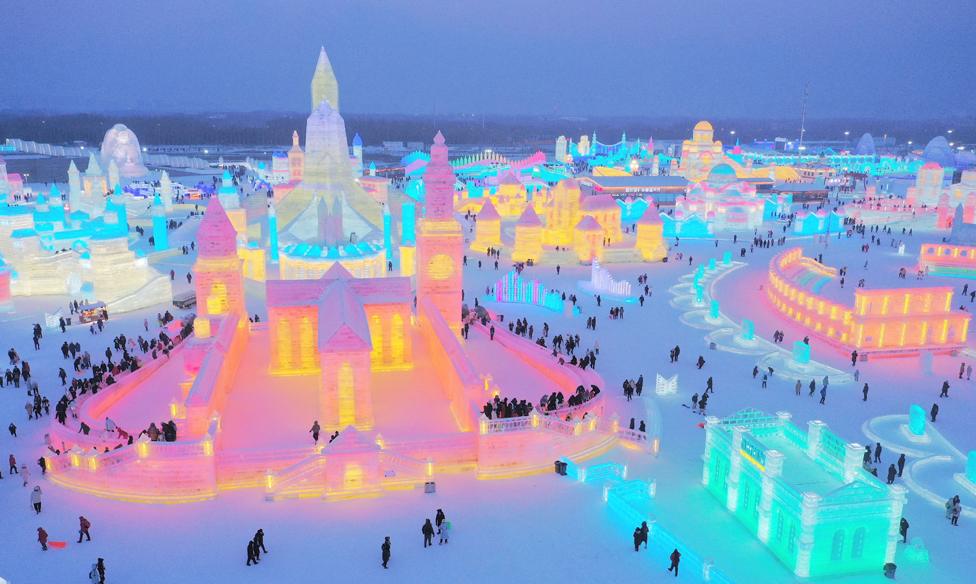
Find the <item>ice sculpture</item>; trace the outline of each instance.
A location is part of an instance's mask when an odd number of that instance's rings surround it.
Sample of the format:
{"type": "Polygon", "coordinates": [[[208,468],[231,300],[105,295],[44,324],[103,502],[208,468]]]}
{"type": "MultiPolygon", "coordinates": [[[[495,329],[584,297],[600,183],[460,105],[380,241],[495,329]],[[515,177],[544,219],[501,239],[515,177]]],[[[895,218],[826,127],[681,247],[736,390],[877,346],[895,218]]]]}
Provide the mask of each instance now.
{"type": "Polygon", "coordinates": [[[793,345],[792,356],[795,363],[802,365],[808,364],[810,362],[811,352],[811,348],[809,344],[802,341],[795,341],[793,345]]]}
{"type": "Polygon", "coordinates": [[[656,380],[655,391],[658,396],[672,395],[676,394],[678,390],[678,374],[675,374],[669,378],[666,378],[660,374],[656,374],[656,380]]]}
{"type": "Polygon", "coordinates": [[[628,302],[633,302],[635,297],[631,296],[632,286],[630,282],[617,280],[613,278],[609,271],[602,267],[598,260],[594,260],[591,267],[590,281],[582,281],[578,283],[578,286],[585,291],[603,296],[613,300],[628,302]]]}
{"type": "Polygon", "coordinates": [[[560,293],[549,289],[539,281],[523,278],[513,270],[495,282],[494,291],[488,298],[497,302],[529,304],[540,306],[558,312],[563,312],[564,304],[560,293]]]}
{"type": "Polygon", "coordinates": [[[926,414],[923,408],[916,404],[910,406],[909,415],[909,428],[912,434],[916,436],[925,436],[926,414]]]}
{"type": "Polygon", "coordinates": [[[112,173],[111,166],[115,164],[116,181],[110,181],[110,187],[118,183],[119,176],[126,178],[142,177],[148,173],[147,168],[143,165],[141,149],[136,135],[123,124],[116,124],[106,132],[102,142],[100,151],[102,165],[112,173]]]}
{"type": "Polygon", "coordinates": [[[166,211],[168,212],[172,209],[174,196],[173,184],[167,171],[163,170],[160,177],[159,195],[166,211]]]}

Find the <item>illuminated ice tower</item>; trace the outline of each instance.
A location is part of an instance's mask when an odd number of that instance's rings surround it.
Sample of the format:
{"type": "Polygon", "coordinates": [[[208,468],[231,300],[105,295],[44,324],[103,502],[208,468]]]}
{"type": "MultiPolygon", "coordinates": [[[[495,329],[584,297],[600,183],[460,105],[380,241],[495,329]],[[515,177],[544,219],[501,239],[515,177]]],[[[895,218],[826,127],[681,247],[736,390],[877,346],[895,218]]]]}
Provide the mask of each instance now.
{"type": "Polygon", "coordinates": [[[353,137],[352,146],[354,164],[354,168],[356,176],[363,176],[363,144],[362,139],[357,131],[353,137]]]}
{"type": "Polygon", "coordinates": [[[81,175],[73,159],[70,163],[68,171],[68,186],[69,190],[68,205],[71,212],[78,211],[81,203],[82,191],[81,175]]]}
{"type": "Polygon", "coordinates": [[[243,314],[245,310],[242,271],[242,263],[237,254],[236,231],[218,198],[212,198],[199,227],[197,242],[198,257],[193,268],[198,312],[200,317],[213,317],[233,313],[243,314]]]}
{"type": "Polygon", "coordinates": [[[292,146],[288,153],[289,167],[289,176],[291,181],[301,181],[303,177],[304,161],[304,153],[299,143],[299,135],[296,129],[292,136],[292,146]]]}
{"type": "Polygon", "coordinates": [[[706,121],[700,121],[694,126],[692,139],[683,141],[681,149],[681,157],[679,173],[690,181],[699,181],[706,178],[710,169],[715,165],[721,162],[723,156],[722,143],[714,139],[714,131],[712,125],[706,121]]]}
{"type": "Polygon", "coordinates": [[[159,194],[164,207],[166,211],[170,211],[173,204],[174,194],[173,185],[167,171],[163,170],[160,177],[160,185],[159,194]]]}
{"type": "Polygon", "coordinates": [[[323,101],[327,101],[332,109],[339,111],[338,85],[333,68],[324,47],[321,47],[320,52],[311,83],[311,110],[315,111],[323,101]]]}
{"type": "Polygon", "coordinates": [[[168,249],[167,217],[165,208],[160,196],[158,194],[154,196],[152,207],[152,221],[154,248],[158,251],[163,251],[168,249]]]}
{"type": "Polygon", "coordinates": [[[448,149],[443,135],[439,131],[430,150],[430,160],[425,171],[426,203],[426,213],[420,221],[417,236],[417,296],[419,310],[436,309],[456,335],[460,335],[462,273],[461,266],[463,239],[460,225],[454,218],[454,187],[456,179],[448,158],[448,149]]]}

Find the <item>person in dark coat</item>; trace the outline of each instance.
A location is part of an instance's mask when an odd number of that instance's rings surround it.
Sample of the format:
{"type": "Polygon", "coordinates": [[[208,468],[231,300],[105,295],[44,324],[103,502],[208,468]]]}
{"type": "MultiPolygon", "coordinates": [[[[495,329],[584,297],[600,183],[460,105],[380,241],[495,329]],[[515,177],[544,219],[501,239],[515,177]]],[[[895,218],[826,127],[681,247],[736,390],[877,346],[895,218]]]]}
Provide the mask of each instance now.
{"type": "Polygon", "coordinates": [[[680,561],[681,555],[676,547],[670,555],[671,564],[668,570],[669,572],[673,570],[676,578],[678,575],[678,569],[680,561]]]}
{"type": "Polygon", "coordinates": [[[79,516],[79,538],[77,543],[81,543],[83,538],[87,538],[87,541],[91,541],[90,532],[89,532],[91,525],[90,521],[83,516],[79,516]]]}
{"type": "Polygon", "coordinates": [[[37,528],[38,537],[38,541],[41,546],[43,551],[47,551],[48,533],[41,527],[37,528]]]}
{"type": "Polygon", "coordinates": [[[264,534],[263,529],[258,529],[254,537],[254,542],[256,550],[259,550],[263,553],[268,553],[265,547],[264,542],[264,534]]]}
{"type": "Polygon", "coordinates": [[[434,533],[434,528],[429,519],[426,519],[424,524],[422,528],[422,532],[424,537],[424,547],[432,546],[432,540],[434,533]]]}
{"type": "Polygon", "coordinates": [[[902,476],[903,471],[906,461],[906,457],[904,453],[900,454],[897,462],[898,470],[898,477],[902,476]]]}
{"type": "Polygon", "coordinates": [[[253,563],[256,564],[258,562],[255,551],[255,545],[253,540],[250,540],[247,545],[246,551],[247,555],[247,561],[246,565],[249,566],[253,563]]]}
{"type": "Polygon", "coordinates": [[[937,403],[933,403],[932,407],[930,411],[930,418],[932,423],[935,423],[936,421],[937,416],[939,412],[939,407],[937,403]]]}
{"type": "Polygon", "coordinates": [[[644,548],[647,549],[648,542],[649,528],[646,521],[643,521],[640,528],[641,534],[641,539],[644,545],[644,548]]]}
{"type": "Polygon", "coordinates": [[[106,571],[105,562],[103,558],[97,558],[96,568],[98,572],[100,580],[99,584],[105,584],[106,575],[106,571]]]}
{"type": "Polygon", "coordinates": [[[633,534],[633,538],[634,548],[635,552],[639,551],[640,545],[642,541],[642,536],[641,532],[640,527],[636,527],[633,534]]]}
{"type": "Polygon", "coordinates": [[[381,547],[382,557],[382,566],[387,569],[391,554],[391,544],[390,537],[386,535],[384,542],[381,547]]]}
{"type": "Polygon", "coordinates": [[[894,480],[897,475],[897,470],[894,464],[890,464],[887,474],[887,484],[893,484],[894,480]]]}
{"type": "Polygon", "coordinates": [[[903,539],[903,543],[907,543],[907,534],[909,527],[909,523],[903,516],[900,521],[899,532],[903,539]]]}
{"type": "Polygon", "coordinates": [[[437,529],[437,533],[440,533],[441,529],[441,526],[445,519],[445,515],[442,509],[437,509],[435,517],[435,525],[437,529]]]}

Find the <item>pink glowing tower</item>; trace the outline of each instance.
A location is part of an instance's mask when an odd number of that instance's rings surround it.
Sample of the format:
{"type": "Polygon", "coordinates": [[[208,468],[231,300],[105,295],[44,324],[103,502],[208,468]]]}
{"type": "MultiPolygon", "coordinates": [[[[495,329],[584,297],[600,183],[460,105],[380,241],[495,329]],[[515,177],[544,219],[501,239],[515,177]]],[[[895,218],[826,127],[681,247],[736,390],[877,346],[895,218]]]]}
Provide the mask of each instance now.
{"type": "Polygon", "coordinates": [[[211,199],[199,228],[197,240],[198,258],[194,265],[196,298],[200,317],[220,316],[230,313],[243,314],[245,310],[242,271],[242,262],[237,255],[236,231],[218,198],[211,199]]]}
{"type": "Polygon", "coordinates": [[[460,335],[462,273],[461,264],[463,241],[460,224],[454,219],[454,187],[456,179],[448,158],[448,151],[443,135],[438,131],[430,151],[430,161],[425,172],[426,200],[426,214],[420,222],[417,237],[417,295],[419,308],[425,311],[429,307],[438,311],[455,335],[460,335]]]}

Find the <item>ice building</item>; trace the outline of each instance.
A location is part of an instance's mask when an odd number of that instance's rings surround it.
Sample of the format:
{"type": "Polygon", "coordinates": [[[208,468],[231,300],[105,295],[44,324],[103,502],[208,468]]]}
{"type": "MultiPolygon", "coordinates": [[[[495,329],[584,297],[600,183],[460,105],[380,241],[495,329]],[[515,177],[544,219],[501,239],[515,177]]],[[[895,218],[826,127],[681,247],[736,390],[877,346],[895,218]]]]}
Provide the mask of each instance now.
{"type": "Polygon", "coordinates": [[[766,294],[772,306],[786,317],[798,323],[808,331],[847,351],[856,349],[860,353],[912,354],[923,350],[949,352],[965,345],[971,316],[966,312],[952,310],[953,287],[928,287],[885,289],[853,288],[853,304],[849,304],[845,290],[833,285],[838,276],[838,270],[804,256],[801,248],[792,248],[775,255],[770,262],[766,294]]]}
{"type": "Polygon", "coordinates": [[[749,182],[738,179],[734,169],[730,165],[722,163],[711,168],[706,178],[690,185],[685,196],[678,199],[675,205],[675,218],[680,220],[695,213],[709,222],[715,230],[753,230],[762,224],[764,214],[765,200],[757,195],[755,187],[749,182]]]}
{"type": "Polygon", "coordinates": [[[727,418],[706,417],[702,484],[716,498],[785,565],[801,578],[815,578],[881,571],[885,563],[894,561],[906,491],[901,485],[886,485],[862,466],[864,447],[856,443],[849,443],[832,433],[822,421],[810,421],[805,432],[791,422],[791,415],[782,411],[772,416],[756,410],[743,410],[727,418]]]}
{"type": "Polygon", "coordinates": [[[700,121],[694,126],[692,139],[682,141],[680,163],[677,172],[691,181],[700,181],[707,177],[709,172],[713,166],[722,162],[723,155],[722,142],[713,139],[714,133],[712,125],[706,121],[700,121]]]}

